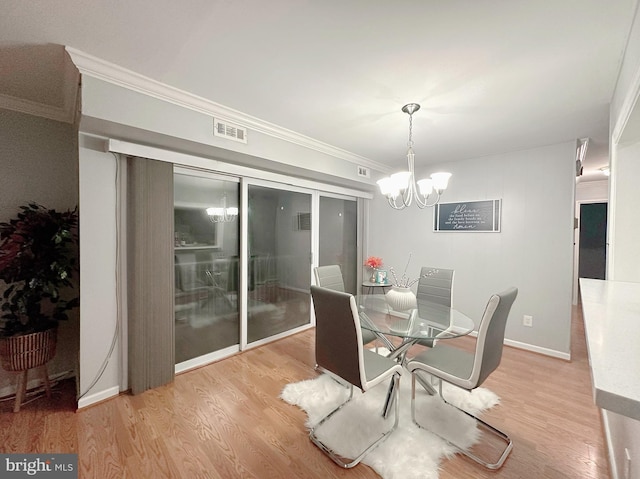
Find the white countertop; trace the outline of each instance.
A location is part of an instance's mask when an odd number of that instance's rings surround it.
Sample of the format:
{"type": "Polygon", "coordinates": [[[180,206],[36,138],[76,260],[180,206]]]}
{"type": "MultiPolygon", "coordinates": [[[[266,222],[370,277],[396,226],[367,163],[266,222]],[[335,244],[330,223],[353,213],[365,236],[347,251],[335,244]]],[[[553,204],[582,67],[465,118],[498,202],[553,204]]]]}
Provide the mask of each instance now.
{"type": "Polygon", "coordinates": [[[595,403],[599,407],[640,421],[640,283],[621,282],[580,278],[580,286],[586,338],[591,369],[595,403]]]}

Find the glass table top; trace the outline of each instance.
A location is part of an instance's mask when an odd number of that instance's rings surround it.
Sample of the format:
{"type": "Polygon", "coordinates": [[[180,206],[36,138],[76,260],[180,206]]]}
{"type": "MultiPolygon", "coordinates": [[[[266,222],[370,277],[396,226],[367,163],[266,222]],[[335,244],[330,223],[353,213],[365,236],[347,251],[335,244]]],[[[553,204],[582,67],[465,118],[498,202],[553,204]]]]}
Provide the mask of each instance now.
{"type": "Polygon", "coordinates": [[[424,300],[417,300],[417,307],[403,312],[394,311],[387,303],[384,295],[356,295],[356,302],[360,312],[361,328],[386,335],[395,336],[407,339],[447,339],[467,335],[476,327],[473,320],[458,310],[432,302],[424,300]]]}

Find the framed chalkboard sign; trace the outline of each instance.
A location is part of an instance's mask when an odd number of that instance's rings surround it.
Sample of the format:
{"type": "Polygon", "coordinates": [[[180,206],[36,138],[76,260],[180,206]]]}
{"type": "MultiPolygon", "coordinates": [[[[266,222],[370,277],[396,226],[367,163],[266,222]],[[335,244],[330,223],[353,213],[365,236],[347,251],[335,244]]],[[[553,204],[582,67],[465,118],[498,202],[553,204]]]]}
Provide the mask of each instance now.
{"type": "Polygon", "coordinates": [[[434,231],[439,232],[500,232],[501,202],[500,198],[495,200],[487,200],[449,203],[440,203],[436,205],[434,216],[434,231]]]}

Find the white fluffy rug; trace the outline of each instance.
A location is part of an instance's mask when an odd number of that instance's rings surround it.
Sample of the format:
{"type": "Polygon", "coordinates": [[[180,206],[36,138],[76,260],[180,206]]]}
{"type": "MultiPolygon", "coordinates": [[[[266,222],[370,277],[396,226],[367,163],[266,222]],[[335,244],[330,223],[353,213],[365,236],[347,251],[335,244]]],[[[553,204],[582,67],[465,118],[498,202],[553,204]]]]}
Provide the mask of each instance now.
{"type": "MultiPolygon", "coordinates": [[[[367,455],[362,462],[372,467],[383,479],[437,479],[440,460],[455,453],[455,449],[437,436],[416,426],[411,419],[411,376],[406,370],[401,380],[400,395],[400,419],[398,427],[382,444],[367,455]]],[[[373,437],[377,437],[376,432],[388,428],[393,420],[393,412],[386,421],[380,415],[389,383],[385,382],[363,395],[355,388],[353,400],[319,429],[317,435],[337,452],[347,457],[355,457],[373,437]]],[[[417,382],[416,395],[417,419],[421,424],[464,447],[471,447],[480,437],[473,419],[443,402],[439,396],[429,396],[417,382]]],[[[335,381],[326,373],[316,378],[286,385],[281,394],[281,398],[290,404],[298,406],[308,414],[306,426],[310,428],[348,397],[349,390],[335,381]]],[[[470,393],[444,383],[444,395],[448,401],[474,414],[496,405],[500,399],[492,392],[483,388],[479,388],[470,393]]]]}

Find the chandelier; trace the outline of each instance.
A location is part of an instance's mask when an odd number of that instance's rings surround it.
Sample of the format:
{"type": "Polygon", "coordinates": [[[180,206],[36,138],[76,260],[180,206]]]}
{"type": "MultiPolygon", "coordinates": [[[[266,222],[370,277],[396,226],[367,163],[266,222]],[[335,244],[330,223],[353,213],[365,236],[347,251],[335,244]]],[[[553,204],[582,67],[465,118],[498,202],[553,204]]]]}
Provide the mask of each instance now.
{"type": "Polygon", "coordinates": [[[414,167],[414,158],[412,134],[412,114],[420,109],[420,105],[416,103],[410,103],[402,107],[402,112],[409,114],[409,135],[407,156],[408,170],[396,173],[377,181],[381,193],[386,196],[391,207],[398,210],[403,209],[411,205],[414,199],[419,208],[431,207],[436,205],[439,201],[442,193],[447,187],[451,173],[441,172],[431,174],[429,179],[423,179],[416,181],[414,167]]]}
{"type": "Polygon", "coordinates": [[[209,219],[212,223],[219,223],[232,222],[237,218],[238,214],[238,207],[227,207],[227,196],[225,193],[222,198],[222,207],[212,207],[205,209],[209,219]]]}

